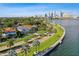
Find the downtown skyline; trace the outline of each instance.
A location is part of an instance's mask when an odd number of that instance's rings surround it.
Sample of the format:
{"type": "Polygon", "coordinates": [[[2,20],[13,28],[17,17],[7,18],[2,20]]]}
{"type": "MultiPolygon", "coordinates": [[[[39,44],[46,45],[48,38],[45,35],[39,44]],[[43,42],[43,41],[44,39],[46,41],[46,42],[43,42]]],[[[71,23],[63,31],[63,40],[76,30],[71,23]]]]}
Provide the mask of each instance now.
{"type": "Polygon", "coordinates": [[[79,13],[79,6],[78,8],[79,4],[77,3],[72,3],[74,4],[70,3],[0,3],[0,17],[7,17],[14,16],[12,17],[24,16],[28,16],[41,15],[45,15],[43,14],[51,12],[56,11],[56,13],[58,13],[62,11],[62,12],[67,13],[73,15],[79,16],[78,11],[79,13]]]}

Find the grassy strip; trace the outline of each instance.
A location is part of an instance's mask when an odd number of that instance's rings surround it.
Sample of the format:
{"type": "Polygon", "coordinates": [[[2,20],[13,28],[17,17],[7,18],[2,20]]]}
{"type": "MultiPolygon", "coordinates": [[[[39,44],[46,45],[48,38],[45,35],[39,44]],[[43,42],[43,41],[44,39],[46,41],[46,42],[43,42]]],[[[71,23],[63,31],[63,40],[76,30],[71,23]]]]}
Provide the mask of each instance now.
{"type": "Polygon", "coordinates": [[[43,30],[40,30],[42,31],[38,31],[37,33],[39,34],[43,34],[47,31],[43,30]]]}
{"type": "MultiPolygon", "coordinates": [[[[57,31],[58,32],[53,35],[55,36],[52,36],[47,40],[41,43],[38,49],[38,51],[42,51],[47,48],[48,48],[53,44],[62,36],[63,32],[63,31],[60,27],[59,25],[54,25],[54,29],[55,27],[57,31]]],[[[31,51],[27,54],[21,53],[19,53],[16,55],[23,56],[25,55],[32,56],[36,50],[35,47],[33,47],[29,50],[31,51]]]]}
{"type": "MultiPolygon", "coordinates": [[[[25,41],[26,39],[26,41],[34,37],[34,35],[29,35],[31,36],[26,36],[23,38],[19,38],[14,41],[14,43],[20,42],[21,41],[25,41]]],[[[8,41],[5,42],[1,43],[0,42],[0,47],[7,46],[8,41]]]]}
{"type": "Polygon", "coordinates": [[[7,42],[8,41],[1,43],[0,42],[0,47],[6,46],[7,42]]]}
{"type": "Polygon", "coordinates": [[[16,42],[25,41],[26,39],[26,41],[34,37],[33,33],[32,35],[23,37],[24,38],[20,38],[16,40],[14,41],[16,42]]]}

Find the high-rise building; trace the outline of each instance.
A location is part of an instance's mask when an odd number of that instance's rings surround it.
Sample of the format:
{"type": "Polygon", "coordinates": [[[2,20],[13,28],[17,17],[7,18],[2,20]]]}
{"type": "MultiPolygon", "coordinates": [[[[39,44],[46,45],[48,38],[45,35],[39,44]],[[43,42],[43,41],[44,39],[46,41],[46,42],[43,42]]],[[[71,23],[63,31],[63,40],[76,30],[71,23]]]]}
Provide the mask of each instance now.
{"type": "Polygon", "coordinates": [[[56,11],[54,11],[54,16],[52,17],[56,18],[57,14],[56,16],[56,11]]]}
{"type": "Polygon", "coordinates": [[[64,13],[61,11],[60,14],[61,19],[62,18],[64,13]]]}
{"type": "Polygon", "coordinates": [[[45,12],[45,18],[47,18],[47,14],[45,12]]]}
{"type": "Polygon", "coordinates": [[[49,11],[49,17],[48,15],[49,21],[51,17],[51,13],[49,11]]]}
{"type": "Polygon", "coordinates": [[[48,16],[45,12],[45,16],[44,17],[47,22],[48,16]]]}
{"type": "Polygon", "coordinates": [[[51,16],[53,19],[53,13],[52,11],[51,16]]]}

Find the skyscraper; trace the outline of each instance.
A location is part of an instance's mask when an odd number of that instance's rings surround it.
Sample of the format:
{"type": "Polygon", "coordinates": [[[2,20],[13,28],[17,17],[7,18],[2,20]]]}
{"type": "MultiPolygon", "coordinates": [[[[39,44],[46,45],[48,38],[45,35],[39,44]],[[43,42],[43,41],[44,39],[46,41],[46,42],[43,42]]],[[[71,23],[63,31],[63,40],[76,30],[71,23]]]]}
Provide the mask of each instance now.
{"type": "Polygon", "coordinates": [[[45,12],[45,16],[44,17],[47,22],[48,16],[45,12]]]}
{"type": "Polygon", "coordinates": [[[60,18],[63,18],[63,14],[64,14],[61,10],[60,14],[60,18]]]}
{"type": "Polygon", "coordinates": [[[53,19],[53,13],[52,11],[51,16],[53,19]]]}
{"type": "Polygon", "coordinates": [[[56,18],[56,11],[54,11],[54,16],[52,17],[56,18]]]}
{"type": "Polygon", "coordinates": [[[45,12],[45,18],[47,18],[47,14],[45,12]]]}

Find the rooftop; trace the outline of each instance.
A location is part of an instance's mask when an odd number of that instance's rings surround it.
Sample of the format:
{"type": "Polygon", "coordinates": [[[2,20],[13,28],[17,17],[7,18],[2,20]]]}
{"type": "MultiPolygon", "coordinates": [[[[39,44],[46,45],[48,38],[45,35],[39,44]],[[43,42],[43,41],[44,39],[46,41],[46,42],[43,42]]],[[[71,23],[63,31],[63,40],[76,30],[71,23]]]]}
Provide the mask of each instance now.
{"type": "Polygon", "coordinates": [[[4,32],[11,32],[15,31],[15,29],[11,27],[7,27],[9,28],[4,28],[4,32]]]}

